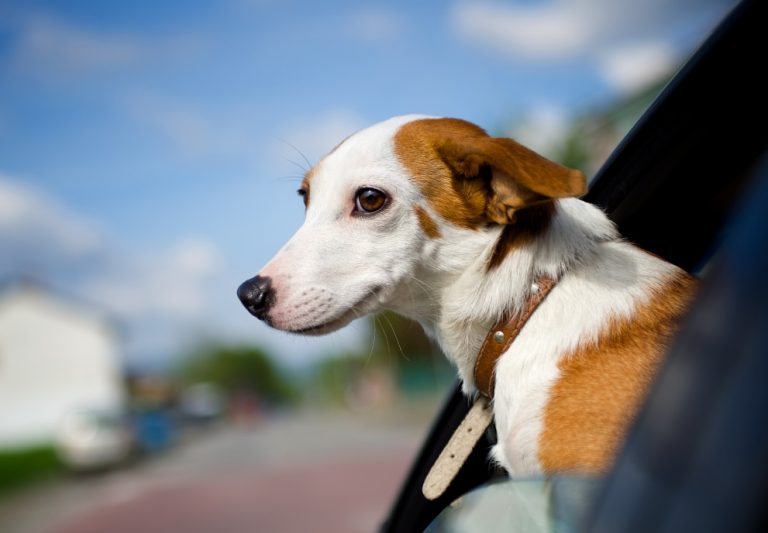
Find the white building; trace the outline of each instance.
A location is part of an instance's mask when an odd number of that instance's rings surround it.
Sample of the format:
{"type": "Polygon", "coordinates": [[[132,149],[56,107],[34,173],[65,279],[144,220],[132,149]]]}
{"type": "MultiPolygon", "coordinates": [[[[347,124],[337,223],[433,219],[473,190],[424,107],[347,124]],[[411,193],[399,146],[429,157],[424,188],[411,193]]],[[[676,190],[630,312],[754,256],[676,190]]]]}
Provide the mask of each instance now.
{"type": "Polygon", "coordinates": [[[115,335],[105,317],[59,297],[38,286],[20,284],[0,289],[0,447],[4,448],[52,442],[61,428],[68,415],[83,409],[101,411],[116,411],[123,405],[123,396],[115,335]]]}

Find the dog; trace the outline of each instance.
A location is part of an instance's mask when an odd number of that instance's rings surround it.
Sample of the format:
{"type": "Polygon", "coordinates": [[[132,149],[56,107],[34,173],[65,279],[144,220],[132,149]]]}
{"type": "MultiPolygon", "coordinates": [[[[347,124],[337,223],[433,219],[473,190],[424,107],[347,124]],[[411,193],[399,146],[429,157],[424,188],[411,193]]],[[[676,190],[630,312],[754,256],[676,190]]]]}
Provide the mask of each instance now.
{"type": "Polygon", "coordinates": [[[467,396],[478,393],[474,370],[479,349],[497,322],[524,313],[540,279],[553,280],[551,291],[530,314],[510,346],[493,365],[493,411],[498,438],[490,456],[514,478],[567,472],[600,473],[608,468],[656,372],[663,353],[695,290],[695,280],[685,271],[623,240],[602,210],[577,198],[587,191],[584,174],[557,164],[510,139],[491,137],[480,126],[458,119],[411,115],[392,118],[349,136],[305,174],[299,193],[307,209],[304,224],[257,276],[239,286],[238,295],[248,311],[274,328],[303,335],[318,335],[337,330],[356,318],[387,308],[419,322],[457,369],[467,396]]]}

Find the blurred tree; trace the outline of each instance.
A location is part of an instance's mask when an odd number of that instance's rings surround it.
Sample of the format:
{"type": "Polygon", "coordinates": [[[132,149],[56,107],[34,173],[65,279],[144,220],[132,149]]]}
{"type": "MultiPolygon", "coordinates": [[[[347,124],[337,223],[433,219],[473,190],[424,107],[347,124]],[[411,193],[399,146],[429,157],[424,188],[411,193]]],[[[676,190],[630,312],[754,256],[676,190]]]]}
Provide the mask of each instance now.
{"type": "Polygon", "coordinates": [[[384,312],[370,318],[370,332],[367,344],[370,348],[370,359],[378,363],[391,368],[400,391],[409,394],[418,394],[434,392],[437,388],[441,390],[455,379],[455,372],[445,356],[434,342],[428,338],[421,326],[416,322],[392,312],[384,312]]]}
{"type": "Polygon", "coordinates": [[[581,170],[588,174],[593,171],[592,164],[595,148],[585,133],[585,129],[583,125],[577,123],[569,128],[555,154],[553,159],[563,165],[572,168],[581,170]]]}
{"type": "Polygon", "coordinates": [[[313,375],[314,385],[320,401],[338,405],[346,403],[349,390],[366,370],[371,363],[370,359],[360,353],[352,352],[325,359],[317,364],[313,375]]]}
{"type": "Polygon", "coordinates": [[[391,401],[391,394],[403,394],[407,396],[418,396],[439,394],[455,380],[455,372],[446,358],[426,335],[418,323],[391,312],[384,312],[367,318],[368,332],[358,351],[343,353],[323,360],[316,365],[312,374],[311,394],[318,394],[318,401],[339,405],[353,401],[359,403],[361,396],[372,395],[370,391],[376,390],[382,402],[391,401]]]}
{"type": "Polygon", "coordinates": [[[282,373],[263,349],[255,346],[215,346],[204,350],[183,362],[179,370],[180,379],[186,384],[205,382],[214,384],[230,395],[245,393],[253,394],[263,401],[273,405],[293,403],[299,399],[299,395],[289,378],[282,373]]]}

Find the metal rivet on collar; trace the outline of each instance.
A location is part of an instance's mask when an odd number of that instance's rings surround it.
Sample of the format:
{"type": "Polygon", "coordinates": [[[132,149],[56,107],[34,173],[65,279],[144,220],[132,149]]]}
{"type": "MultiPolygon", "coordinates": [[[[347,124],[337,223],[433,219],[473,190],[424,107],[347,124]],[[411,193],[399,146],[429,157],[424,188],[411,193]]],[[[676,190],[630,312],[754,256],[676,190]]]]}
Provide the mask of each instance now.
{"type": "Polygon", "coordinates": [[[503,331],[496,331],[493,336],[493,338],[495,342],[500,344],[504,342],[505,338],[503,331]]]}
{"type": "Polygon", "coordinates": [[[539,284],[537,283],[533,283],[531,286],[531,290],[534,294],[539,292],[540,288],[539,284]]]}

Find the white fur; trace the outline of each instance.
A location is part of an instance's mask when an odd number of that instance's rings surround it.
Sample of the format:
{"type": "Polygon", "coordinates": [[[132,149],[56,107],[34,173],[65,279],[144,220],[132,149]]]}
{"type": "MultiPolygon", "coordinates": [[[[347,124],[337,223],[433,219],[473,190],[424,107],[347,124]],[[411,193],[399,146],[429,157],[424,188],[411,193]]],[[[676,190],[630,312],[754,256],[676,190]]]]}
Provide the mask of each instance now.
{"type": "Polygon", "coordinates": [[[674,267],[624,242],[617,240],[597,243],[589,256],[563,274],[557,286],[532,316],[508,351],[500,359],[496,368],[496,391],[494,406],[499,444],[493,448],[493,457],[511,474],[517,476],[533,475],[542,471],[538,459],[538,445],[544,410],[549,399],[549,390],[559,376],[558,364],[563,356],[576,350],[580,343],[593,340],[605,329],[610,319],[628,318],[632,315],[636,306],[648,300],[652,287],[658,285],[672,274],[674,267]]]}
{"type": "MultiPolygon", "coordinates": [[[[354,134],[340,145],[317,166],[310,188],[310,201],[304,224],[260,274],[271,278],[277,291],[277,302],[270,314],[270,321],[273,326],[290,331],[298,331],[317,326],[343,315],[341,322],[332,324],[334,330],[356,317],[380,309],[401,284],[402,278],[410,275],[424,245],[419,237],[418,222],[411,209],[413,203],[419,201],[418,191],[405,174],[392,149],[392,138],[399,127],[408,121],[424,117],[414,116],[394,118],[354,134]],[[374,217],[352,217],[355,191],[362,186],[376,187],[388,192],[393,199],[392,204],[382,213],[374,217]],[[381,293],[371,294],[373,288],[381,288],[381,293]]],[[[323,333],[330,329],[321,328],[318,332],[323,333]]]]}
{"type": "Polygon", "coordinates": [[[388,308],[419,321],[456,366],[467,394],[474,393],[473,370],[476,356],[486,333],[505,312],[523,307],[532,281],[543,273],[560,280],[497,364],[494,409],[499,441],[492,456],[513,475],[539,474],[538,443],[550,388],[559,375],[558,361],[585,340],[594,339],[612,318],[628,317],[648,297],[651,288],[664,282],[676,268],[620,240],[614,226],[598,208],[576,199],[558,200],[553,221],[542,235],[514,250],[498,267],[488,272],[487,265],[502,228],[471,230],[457,227],[437,216],[394,153],[393,136],[402,125],[421,116],[396,117],[351,136],[319,164],[311,182],[310,203],[304,225],[260,274],[271,277],[278,297],[269,319],[278,328],[295,331],[331,322],[317,333],[339,328],[356,316],[388,308]],[[364,185],[383,189],[392,196],[392,205],[372,217],[351,217],[355,191],[364,185]],[[441,238],[430,240],[422,232],[413,206],[421,206],[438,224],[441,238]]]}

